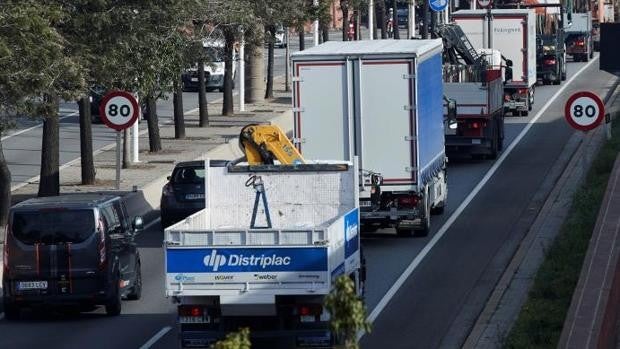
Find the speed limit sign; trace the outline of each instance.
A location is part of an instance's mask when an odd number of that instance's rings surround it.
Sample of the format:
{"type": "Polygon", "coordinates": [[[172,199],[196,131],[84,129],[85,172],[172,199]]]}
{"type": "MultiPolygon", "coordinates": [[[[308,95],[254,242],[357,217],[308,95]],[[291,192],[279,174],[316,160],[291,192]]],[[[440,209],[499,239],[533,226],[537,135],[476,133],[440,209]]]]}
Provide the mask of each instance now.
{"type": "Polygon", "coordinates": [[[605,108],[602,100],[594,93],[586,91],[574,93],[567,101],[565,107],[565,118],[572,127],[578,130],[587,131],[594,129],[603,121],[605,113],[605,108]]]}
{"type": "Polygon", "coordinates": [[[103,122],[109,127],[117,131],[121,131],[133,125],[138,118],[139,112],[139,107],[136,98],[130,93],[123,91],[113,91],[106,94],[103,98],[99,108],[100,116],[103,122]]]}

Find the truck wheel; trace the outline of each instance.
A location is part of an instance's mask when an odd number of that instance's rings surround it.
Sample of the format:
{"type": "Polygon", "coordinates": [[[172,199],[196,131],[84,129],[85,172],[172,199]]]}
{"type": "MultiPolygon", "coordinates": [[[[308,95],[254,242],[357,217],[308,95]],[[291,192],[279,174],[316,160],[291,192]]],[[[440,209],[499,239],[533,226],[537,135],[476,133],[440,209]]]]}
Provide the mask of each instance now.
{"type": "Polygon", "coordinates": [[[584,54],[582,59],[584,63],[585,62],[588,62],[590,57],[589,57],[587,53],[585,54],[584,54]]]}
{"type": "Polygon", "coordinates": [[[414,236],[419,237],[424,237],[428,235],[430,230],[431,222],[431,210],[430,205],[431,207],[430,196],[427,188],[425,195],[424,206],[424,216],[422,219],[422,225],[420,229],[414,231],[414,236]]]}
{"type": "Polygon", "coordinates": [[[413,235],[413,229],[410,227],[405,228],[399,227],[399,224],[397,224],[396,228],[395,226],[396,233],[398,236],[403,237],[409,237],[413,235]]]}

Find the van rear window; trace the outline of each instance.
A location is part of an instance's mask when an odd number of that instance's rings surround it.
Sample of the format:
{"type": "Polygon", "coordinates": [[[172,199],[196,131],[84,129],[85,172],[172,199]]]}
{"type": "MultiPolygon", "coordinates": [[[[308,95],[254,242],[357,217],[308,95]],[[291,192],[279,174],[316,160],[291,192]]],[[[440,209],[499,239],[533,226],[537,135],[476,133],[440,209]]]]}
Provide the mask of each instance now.
{"type": "Polygon", "coordinates": [[[28,244],[41,243],[45,244],[62,243],[77,243],[82,242],[89,238],[95,231],[94,210],[55,210],[51,211],[14,212],[11,227],[13,236],[23,243],[28,244]]]}

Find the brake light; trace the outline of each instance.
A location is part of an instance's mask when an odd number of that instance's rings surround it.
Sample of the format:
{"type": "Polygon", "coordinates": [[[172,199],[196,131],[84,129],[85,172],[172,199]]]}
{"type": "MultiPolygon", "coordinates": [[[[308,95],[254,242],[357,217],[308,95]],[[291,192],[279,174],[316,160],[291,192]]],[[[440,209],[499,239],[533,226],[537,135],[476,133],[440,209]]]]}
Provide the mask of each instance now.
{"type": "Polygon", "coordinates": [[[576,41],[576,45],[579,46],[584,46],[585,44],[584,39],[579,39],[576,41]]]}
{"type": "Polygon", "coordinates": [[[168,184],[165,184],[162,190],[162,194],[165,196],[170,196],[174,194],[173,188],[171,184],[170,183],[166,183],[168,184]]]}
{"type": "Polygon", "coordinates": [[[9,270],[9,241],[8,237],[11,233],[11,226],[7,224],[6,229],[6,236],[3,253],[3,270],[4,274],[8,274],[9,270]]]}
{"type": "Polygon", "coordinates": [[[99,235],[100,238],[98,246],[99,256],[99,269],[102,270],[105,268],[106,260],[106,255],[105,234],[105,229],[104,224],[102,219],[100,218],[98,223],[98,227],[99,235]]]}
{"type": "Polygon", "coordinates": [[[408,195],[404,196],[398,197],[398,205],[399,207],[410,208],[416,207],[418,203],[419,199],[416,195],[408,195]]]}
{"type": "Polygon", "coordinates": [[[511,99],[511,95],[509,94],[505,94],[504,96],[504,100],[506,101],[510,101],[511,99]]]}
{"type": "Polygon", "coordinates": [[[524,95],[528,93],[528,90],[526,89],[518,89],[518,93],[522,95],[524,95]]]}
{"type": "Polygon", "coordinates": [[[480,128],[480,124],[478,122],[474,122],[470,124],[470,127],[474,129],[478,129],[480,128]]]}
{"type": "Polygon", "coordinates": [[[555,58],[551,58],[549,59],[545,59],[544,62],[545,65],[554,65],[556,64],[556,60],[555,58]]]}

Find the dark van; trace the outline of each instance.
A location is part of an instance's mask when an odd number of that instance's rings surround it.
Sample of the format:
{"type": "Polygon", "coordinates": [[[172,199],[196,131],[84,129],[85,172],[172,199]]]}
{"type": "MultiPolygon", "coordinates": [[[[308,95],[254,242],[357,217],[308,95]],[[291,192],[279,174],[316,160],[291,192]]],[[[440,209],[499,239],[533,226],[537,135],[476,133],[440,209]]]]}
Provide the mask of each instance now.
{"type": "Polygon", "coordinates": [[[30,199],[11,207],[4,253],[3,293],[5,317],[10,320],[19,318],[21,308],[36,306],[62,306],[75,307],[84,311],[91,311],[98,305],[105,306],[106,313],[113,316],[121,313],[121,298],[140,299],[142,285],[140,267],[140,257],[134,241],[135,234],[142,229],[142,217],[136,217],[130,222],[126,208],[121,198],[117,196],[88,194],[30,199]]]}

